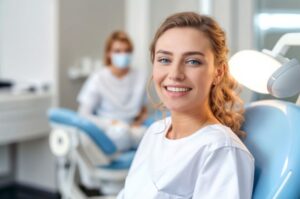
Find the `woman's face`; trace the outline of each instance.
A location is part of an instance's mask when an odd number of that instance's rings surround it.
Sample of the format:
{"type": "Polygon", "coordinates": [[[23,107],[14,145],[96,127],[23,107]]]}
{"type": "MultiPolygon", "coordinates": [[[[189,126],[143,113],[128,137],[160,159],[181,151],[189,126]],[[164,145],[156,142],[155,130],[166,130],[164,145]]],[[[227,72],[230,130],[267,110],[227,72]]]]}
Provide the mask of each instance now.
{"type": "Polygon", "coordinates": [[[214,56],[208,38],[201,32],[193,28],[172,28],[163,33],[157,41],[155,48],[153,66],[153,78],[156,90],[160,98],[166,107],[171,111],[182,112],[202,110],[208,107],[208,102],[210,90],[215,75],[214,62],[214,56]]]}
{"type": "Polygon", "coordinates": [[[131,51],[130,47],[128,43],[123,41],[117,41],[119,40],[112,42],[111,48],[109,53],[109,57],[111,61],[111,65],[114,67],[122,70],[123,69],[127,69],[129,66],[131,59],[131,51]]]}

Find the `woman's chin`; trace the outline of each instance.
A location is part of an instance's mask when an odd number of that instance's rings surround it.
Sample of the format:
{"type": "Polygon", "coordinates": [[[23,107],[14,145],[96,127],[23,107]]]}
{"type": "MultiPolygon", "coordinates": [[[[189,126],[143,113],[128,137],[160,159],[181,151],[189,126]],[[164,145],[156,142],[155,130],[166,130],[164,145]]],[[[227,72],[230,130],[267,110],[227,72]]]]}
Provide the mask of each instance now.
{"type": "Polygon", "coordinates": [[[179,104],[167,104],[166,106],[169,111],[172,112],[183,112],[187,111],[187,105],[179,104]]]}

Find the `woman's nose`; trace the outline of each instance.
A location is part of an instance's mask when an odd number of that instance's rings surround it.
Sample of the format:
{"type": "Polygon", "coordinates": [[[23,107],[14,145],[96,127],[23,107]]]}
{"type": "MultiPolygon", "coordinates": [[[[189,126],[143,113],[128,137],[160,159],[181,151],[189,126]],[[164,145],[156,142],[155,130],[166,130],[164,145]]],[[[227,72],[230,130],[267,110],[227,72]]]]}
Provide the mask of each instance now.
{"type": "Polygon", "coordinates": [[[171,67],[171,70],[169,74],[169,79],[175,81],[183,81],[185,77],[185,75],[181,68],[179,64],[177,65],[175,65],[171,67]]]}

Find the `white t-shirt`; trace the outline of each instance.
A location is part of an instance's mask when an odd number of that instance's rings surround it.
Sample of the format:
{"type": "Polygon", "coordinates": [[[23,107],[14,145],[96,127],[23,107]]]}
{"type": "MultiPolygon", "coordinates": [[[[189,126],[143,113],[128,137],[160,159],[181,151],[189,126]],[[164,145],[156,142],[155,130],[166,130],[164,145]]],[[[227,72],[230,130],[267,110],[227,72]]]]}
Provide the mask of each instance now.
{"type": "Polygon", "coordinates": [[[171,140],[165,137],[167,130],[170,126],[171,122],[171,118],[167,118],[153,124],[146,133],[139,147],[126,180],[124,189],[119,194],[117,199],[199,199],[215,199],[219,198],[226,199],[250,199],[252,194],[253,181],[254,175],[254,158],[236,135],[227,127],[220,124],[209,125],[200,129],[192,135],[176,140],[171,140]]]}
{"type": "Polygon", "coordinates": [[[135,117],[139,114],[141,108],[145,103],[146,94],[145,93],[145,87],[147,79],[146,71],[141,69],[131,68],[129,72],[124,77],[120,78],[113,75],[108,67],[103,67],[103,68],[91,75],[86,82],[83,87],[77,99],[81,105],[86,105],[93,108],[98,116],[108,119],[118,120],[122,121],[126,123],[131,123],[135,117]]]}

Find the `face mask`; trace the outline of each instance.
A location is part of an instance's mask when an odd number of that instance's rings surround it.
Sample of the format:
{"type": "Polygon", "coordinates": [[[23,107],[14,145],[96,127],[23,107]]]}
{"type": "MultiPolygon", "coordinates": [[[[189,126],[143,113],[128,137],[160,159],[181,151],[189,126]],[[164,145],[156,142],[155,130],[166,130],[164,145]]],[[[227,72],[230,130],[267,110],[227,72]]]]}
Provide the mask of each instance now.
{"type": "Polygon", "coordinates": [[[128,68],[131,60],[131,53],[113,53],[112,56],[112,64],[116,67],[121,69],[128,68]]]}

